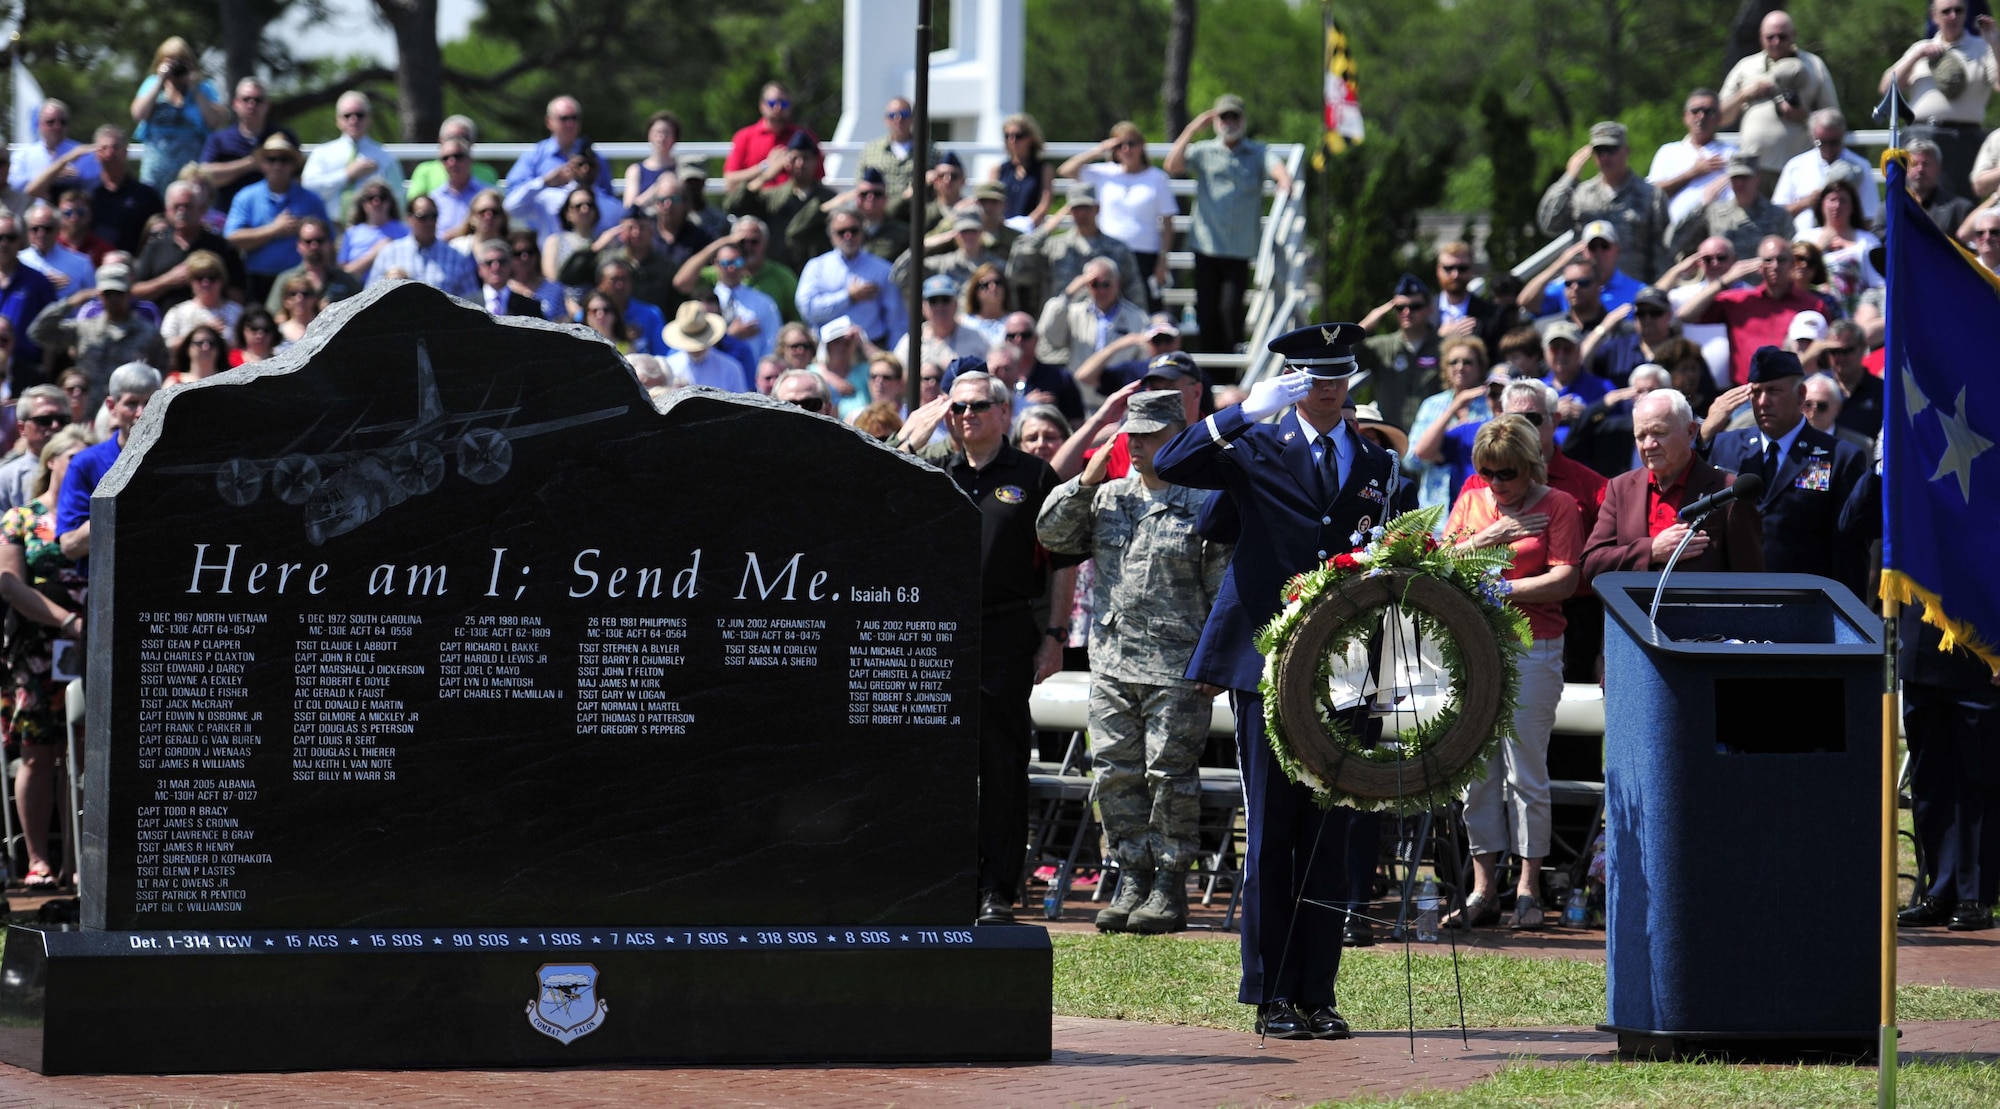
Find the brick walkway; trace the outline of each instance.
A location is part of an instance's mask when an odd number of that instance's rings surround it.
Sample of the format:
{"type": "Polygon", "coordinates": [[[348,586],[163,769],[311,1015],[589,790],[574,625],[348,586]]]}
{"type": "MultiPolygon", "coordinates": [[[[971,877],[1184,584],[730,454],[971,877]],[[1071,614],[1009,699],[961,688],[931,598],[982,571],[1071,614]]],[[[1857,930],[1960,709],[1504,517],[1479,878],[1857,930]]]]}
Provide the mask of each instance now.
{"type": "MultiPolygon", "coordinates": [[[[185,1109],[231,1106],[480,1106],[533,1105],[764,1106],[1191,1106],[1307,1104],[1368,1094],[1389,1096],[1417,1089],[1463,1087],[1495,1073],[1511,1059],[1610,1061],[1614,1040],[1591,1028],[1473,1030],[1464,1045],[1455,1030],[1418,1032],[1414,1059],[1406,1033],[1370,1032],[1344,1043],[1258,1042],[1241,1032],[1057,1016],[1050,1064],[959,1066],[643,1068],[535,1071],[333,1072],[289,1075],[45,1078],[0,1065],[0,1109],[16,1106],[170,1106],[185,1109]]],[[[2000,990],[2000,930],[1971,934],[1938,931],[1905,932],[1898,952],[1900,980],[2000,990]]],[[[2000,1022],[1940,1022],[1904,1026],[1902,1059],[1967,1058],[2000,1064],[2000,1022]]],[[[1553,928],[1533,935],[1486,928],[1461,938],[1460,951],[1602,961],[1603,932],[1553,928]]],[[[1064,906],[1063,919],[1049,926],[1058,933],[1089,932],[1096,908],[1083,894],[1064,906]]],[[[1206,927],[1177,939],[1220,941],[1221,901],[1193,918],[1206,927]]],[[[14,910],[32,909],[34,901],[15,895],[14,910]]]]}
{"type": "MultiPolygon", "coordinates": [[[[1055,1056],[1049,1064],[1002,1066],[651,1068],[508,1072],[335,1072],[284,1075],[73,1078],[44,1078],[0,1066],[0,1106],[167,1106],[206,1109],[213,1106],[387,1106],[484,1107],[561,1104],[571,1106],[886,1106],[1189,1106],[1301,1104],[1368,1094],[1387,1096],[1423,1088],[1459,1088],[1491,1075],[1513,1058],[1610,1061],[1611,1039],[1591,1029],[1475,1030],[1464,1045],[1455,1032],[1419,1032],[1413,1059],[1405,1033],[1366,1033],[1346,1043],[1257,1042],[1244,1033],[1077,1018],[1055,1018],[1055,1056]]],[[[1954,1022],[1905,1027],[1903,1059],[1970,1057],[1990,1063],[2000,1061],[2000,1022],[1954,1022]]]]}

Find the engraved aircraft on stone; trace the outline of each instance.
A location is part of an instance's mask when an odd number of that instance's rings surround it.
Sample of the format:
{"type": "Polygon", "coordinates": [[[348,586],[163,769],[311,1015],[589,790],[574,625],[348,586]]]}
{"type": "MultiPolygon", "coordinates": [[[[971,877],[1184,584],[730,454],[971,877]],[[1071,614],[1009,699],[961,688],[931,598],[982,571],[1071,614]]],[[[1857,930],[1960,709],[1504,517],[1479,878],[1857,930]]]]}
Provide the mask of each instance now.
{"type": "Polygon", "coordinates": [[[315,545],[354,530],[407,499],[435,492],[446,476],[445,451],[451,451],[457,473],[477,485],[492,485],[507,476],[513,459],[513,441],[620,416],[629,410],[629,405],[521,425],[481,423],[511,419],[521,407],[484,407],[468,412],[448,413],[442,404],[425,342],[417,341],[418,378],[417,414],[411,419],[364,425],[364,411],[323,451],[307,453],[298,449],[322,425],[325,415],[277,455],[266,459],[233,458],[221,463],[162,468],[162,473],[213,473],[218,497],[234,507],[255,503],[266,487],[283,503],[304,506],[306,537],[315,545]]]}

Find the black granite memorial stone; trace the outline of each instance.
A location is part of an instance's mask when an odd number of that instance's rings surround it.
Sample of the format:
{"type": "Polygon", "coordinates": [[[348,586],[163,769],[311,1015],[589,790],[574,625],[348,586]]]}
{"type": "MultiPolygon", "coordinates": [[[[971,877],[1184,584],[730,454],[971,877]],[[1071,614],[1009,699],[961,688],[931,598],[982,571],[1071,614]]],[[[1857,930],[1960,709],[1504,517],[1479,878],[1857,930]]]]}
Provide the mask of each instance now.
{"type": "Polygon", "coordinates": [[[1046,1058],[1049,957],[1045,933],[967,928],[974,911],[979,514],[946,476],[837,423],[767,399],[691,389],[657,411],[615,350],[583,329],[494,318],[418,284],[369,291],[329,310],[303,341],[271,361],[160,395],[92,500],[92,596],[81,935],[14,932],[0,1010],[0,1059],[61,1070],[524,1064],[593,1059],[1046,1058]],[[190,1010],[245,1033],[292,1013],[288,1048],[199,1050],[194,1032],[160,1030],[143,1049],[55,1042],[83,1005],[99,1032],[190,1010]],[[299,1049],[292,1030],[337,1030],[393,997],[459,1022],[429,1056],[402,1019],[335,1051],[299,1049]],[[809,1026],[775,1038],[726,1030],[787,997],[812,999],[809,1026]],[[913,992],[919,983],[995,1006],[954,1020],[913,992]],[[467,1033],[505,1016],[506,1036],[467,1033]]]}

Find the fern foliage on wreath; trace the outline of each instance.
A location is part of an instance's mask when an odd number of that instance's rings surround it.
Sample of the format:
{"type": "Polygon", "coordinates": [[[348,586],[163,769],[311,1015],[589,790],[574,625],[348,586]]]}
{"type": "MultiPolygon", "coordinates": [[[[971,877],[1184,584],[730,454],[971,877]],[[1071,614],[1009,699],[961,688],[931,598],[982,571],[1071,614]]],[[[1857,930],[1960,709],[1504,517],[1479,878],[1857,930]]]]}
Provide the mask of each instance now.
{"type": "Polygon", "coordinates": [[[1483,776],[1487,757],[1502,739],[1511,738],[1519,684],[1518,655],[1533,641],[1526,617],[1506,602],[1510,587],[1501,577],[1513,559],[1508,547],[1472,550],[1440,545],[1432,536],[1445,511],[1439,506],[1404,514],[1352,539],[1356,548],[1286,582],[1284,608],[1258,634],[1255,645],[1266,658],[1262,681],[1268,741],[1288,778],[1311,789],[1318,804],[1415,813],[1448,804],[1471,782],[1483,776]],[[1391,603],[1413,618],[1419,637],[1435,644],[1450,681],[1450,695],[1434,718],[1403,731],[1398,743],[1364,748],[1350,721],[1351,711],[1334,708],[1330,683],[1334,661],[1381,632],[1383,611],[1391,603]]]}

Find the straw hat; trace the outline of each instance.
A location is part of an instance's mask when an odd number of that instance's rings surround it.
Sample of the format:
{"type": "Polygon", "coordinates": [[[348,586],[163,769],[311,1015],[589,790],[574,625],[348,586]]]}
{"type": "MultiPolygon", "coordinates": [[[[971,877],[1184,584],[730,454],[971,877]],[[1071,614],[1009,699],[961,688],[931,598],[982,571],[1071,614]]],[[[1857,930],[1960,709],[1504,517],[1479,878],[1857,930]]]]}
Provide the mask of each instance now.
{"type": "Polygon", "coordinates": [[[680,305],[673,322],[665,327],[662,334],[666,343],[679,350],[692,352],[706,349],[713,346],[725,333],[726,323],[719,314],[705,312],[700,302],[690,301],[680,305]]]}

